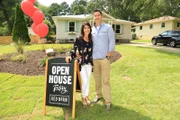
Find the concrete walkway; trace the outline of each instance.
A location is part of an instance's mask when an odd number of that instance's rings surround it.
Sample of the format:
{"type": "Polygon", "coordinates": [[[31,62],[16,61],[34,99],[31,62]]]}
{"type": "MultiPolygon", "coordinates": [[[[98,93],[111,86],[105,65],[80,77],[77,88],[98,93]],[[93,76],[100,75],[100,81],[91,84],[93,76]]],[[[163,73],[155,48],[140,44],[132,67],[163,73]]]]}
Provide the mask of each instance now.
{"type": "Polygon", "coordinates": [[[163,50],[176,53],[180,53],[180,45],[179,45],[175,48],[170,47],[168,46],[164,46],[161,44],[160,43],[156,45],[152,45],[151,43],[139,42],[132,42],[128,44],[130,45],[137,46],[146,47],[153,48],[161,50],[163,50]]]}

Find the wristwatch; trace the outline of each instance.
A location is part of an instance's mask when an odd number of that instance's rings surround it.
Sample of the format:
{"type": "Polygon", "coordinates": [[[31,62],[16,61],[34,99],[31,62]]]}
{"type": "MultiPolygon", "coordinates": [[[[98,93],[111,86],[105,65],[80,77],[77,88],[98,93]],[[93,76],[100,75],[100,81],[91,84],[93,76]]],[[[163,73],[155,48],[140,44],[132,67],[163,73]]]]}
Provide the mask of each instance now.
{"type": "Polygon", "coordinates": [[[110,57],[110,56],[106,56],[106,57],[109,61],[110,57]]]}

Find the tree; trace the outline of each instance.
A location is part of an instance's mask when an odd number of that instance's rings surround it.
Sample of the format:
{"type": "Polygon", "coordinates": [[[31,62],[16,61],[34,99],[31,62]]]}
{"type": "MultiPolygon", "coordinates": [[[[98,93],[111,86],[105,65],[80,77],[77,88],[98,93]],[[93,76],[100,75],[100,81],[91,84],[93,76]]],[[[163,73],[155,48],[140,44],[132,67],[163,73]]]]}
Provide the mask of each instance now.
{"type": "Polygon", "coordinates": [[[14,10],[16,3],[20,3],[22,1],[20,0],[0,0],[0,11],[2,11],[2,13],[0,13],[0,18],[3,18],[1,19],[0,20],[0,27],[2,23],[3,24],[7,24],[3,27],[8,27],[8,33],[6,34],[11,35],[12,31],[13,21],[14,17],[13,19],[14,15],[14,10]],[[6,23],[3,22],[7,21],[6,22],[6,23]]]}
{"type": "Polygon", "coordinates": [[[49,31],[45,38],[49,39],[50,38],[52,37],[50,35],[54,34],[53,33],[51,23],[47,20],[45,20],[44,23],[48,25],[49,31]]]}
{"type": "Polygon", "coordinates": [[[122,19],[135,21],[136,22],[144,21],[147,20],[162,16],[166,15],[175,16],[173,17],[178,17],[180,14],[180,8],[178,7],[180,3],[179,0],[107,0],[108,4],[108,11],[113,14],[112,15],[122,19]]]}
{"type": "Polygon", "coordinates": [[[65,15],[70,14],[70,8],[68,4],[66,3],[68,2],[62,2],[60,5],[62,9],[62,12],[58,13],[61,15],[65,15]]]}
{"type": "Polygon", "coordinates": [[[25,20],[24,14],[21,9],[19,4],[16,5],[15,16],[15,21],[13,27],[13,36],[12,38],[14,42],[18,44],[18,43],[25,44],[26,42],[30,42],[30,38],[28,32],[27,24],[25,20]]]}
{"type": "Polygon", "coordinates": [[[54,33],[56,32],[55,25],[52,19],[52,16],[65,15],[70,13],[70,9],[69,5],[65,2],[60,3],[62,4],[53,3],[48,7],[44,6],[39,4],[38,6],[40,10],[44,13],[46,20],[47,20],[51,23],[51,27],[54,33]]]}
{"type": "Polygon", "coordinates": [[[86,14],[87,12],[86,11],[87,1],[85,0],[75,0],[71,5],[71,10],[72,14],[78,15],[82,14],[86,14]]]}
{"type": "Polygon", "coordinates": [[[88,2],[87,5],[86,9],[87,13],[93,13],[94,10],[97,9],[107,12],[107,7],[106,3],[108,3],[104,0],[92,0],[88,2]]]}

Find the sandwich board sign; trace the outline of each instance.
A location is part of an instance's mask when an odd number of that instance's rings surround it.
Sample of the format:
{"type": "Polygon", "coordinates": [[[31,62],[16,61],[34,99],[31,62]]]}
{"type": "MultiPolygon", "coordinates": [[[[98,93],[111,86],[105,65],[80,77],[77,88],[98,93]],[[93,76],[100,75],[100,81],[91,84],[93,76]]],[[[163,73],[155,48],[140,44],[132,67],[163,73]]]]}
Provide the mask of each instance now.
{"type": "Polygon", "coordinates": [[[66,108],[72,108],[72,116],[73,120],[75,116],[75,102],[76,90],[77,82],[76,84],[77,74],[77,62],[76,60],[72,60],[70,63],[66,63],[65,58],[54,58],[46,61],[45,79],[44,92],[44,116],[46,113],[46,106],[52,106],[66,108]]]}

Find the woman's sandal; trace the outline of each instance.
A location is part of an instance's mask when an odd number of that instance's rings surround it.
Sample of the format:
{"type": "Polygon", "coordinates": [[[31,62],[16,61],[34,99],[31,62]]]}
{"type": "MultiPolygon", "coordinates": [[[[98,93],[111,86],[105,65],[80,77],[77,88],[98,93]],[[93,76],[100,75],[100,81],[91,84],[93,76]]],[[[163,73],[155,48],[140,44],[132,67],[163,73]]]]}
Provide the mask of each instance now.
{"type": "Polygon", "coordinates": [[[88,105],[86,99],[87,98],[82,98],[82,103],[85,107],[86,106],[88,105]]]}
{"type": "Polygon", "coordinates": [[[86,100],[87,105],[91,105],[91,103],[89,99],[88,98],[88,97],[85,98],[86,100]]]}

